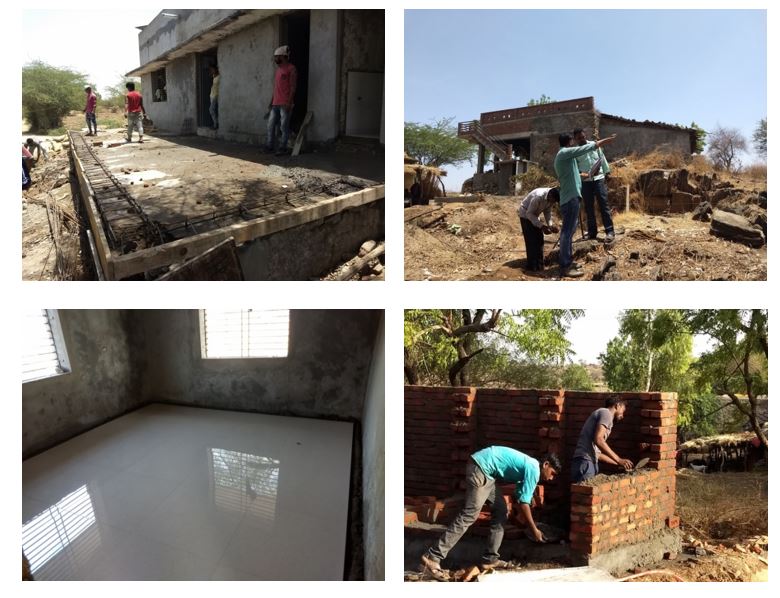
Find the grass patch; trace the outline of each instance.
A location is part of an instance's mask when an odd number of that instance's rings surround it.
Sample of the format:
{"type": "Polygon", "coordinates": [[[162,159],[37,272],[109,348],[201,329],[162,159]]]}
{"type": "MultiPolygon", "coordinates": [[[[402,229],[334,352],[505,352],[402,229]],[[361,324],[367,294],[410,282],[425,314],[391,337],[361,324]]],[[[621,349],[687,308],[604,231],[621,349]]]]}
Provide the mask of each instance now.
{"type": "Polygon", "coordinates": [[[101,128],[109,129],[124,128],[126,127],[126,121],[118,119],[109,118],[101,121],[98,121],[101,128]]]}
{"type": "Polygon", "coordinates": [[[684,527],[698,535],[703,535],[714,540],[721,540],[729,538],[742,538],[768,534],[768,472],[720,473],[703,474],[687,470],[683,470],[677,474],[677,492],[676,507],[684,527]]]}

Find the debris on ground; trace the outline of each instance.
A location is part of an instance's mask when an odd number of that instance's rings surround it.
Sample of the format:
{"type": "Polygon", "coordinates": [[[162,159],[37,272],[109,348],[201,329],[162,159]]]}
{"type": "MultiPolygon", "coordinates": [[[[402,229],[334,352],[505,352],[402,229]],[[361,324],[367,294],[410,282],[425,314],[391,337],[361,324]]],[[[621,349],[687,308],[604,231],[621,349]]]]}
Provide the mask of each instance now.
{"type": "MultiPolygon", "coordinates": [[[[686,157],[672,153],[654,152],[643,157],[631,156],[615,161],[608,180],[609,196],[615,224],[626,230],[608,245],[603,235],[594,240],[584,239],[584,221],[575,233],[573,251],[584,272],[585,280],[767,280],[767,180],[763,175],[734,175],[715,171],[702,156],[686,157]]],[[[525,193],[543,180],[536,174],[528,181],[522,180],[524,190],[517,196],[479,195],[476,202],[472,196],[454,195],[427,206],[413,206],[405,210],[405,273],[408,280],[549,280],[558,278],[557,248],[558,234],[545,237],[546,269],[542,272],[525,272],[525,248],[517,212],[518,205],[525,193]]]]}
{"type": "Polygon", "coordinates": [[[367,240],[360,247],[357,255],[352,256],[346,255],[341,257],[345,262],[322,278],[324,280],[357,280],[368,281],[385,279],[384,254],[385,246],[383,241],[367,240]]]}
{"type": "Polygon", "coordinates": [[[38,162],[31,172],[32,186],[22,193],[22,280],[84,280],[89,278],[88,262],[82,253],[81,244],[85,228],[77,211],[77,200],[71,195],[77,188],[77,184],[69,178],[69,166],[66,137],[36,137],[47,150],[48,158],[38,162]]]}

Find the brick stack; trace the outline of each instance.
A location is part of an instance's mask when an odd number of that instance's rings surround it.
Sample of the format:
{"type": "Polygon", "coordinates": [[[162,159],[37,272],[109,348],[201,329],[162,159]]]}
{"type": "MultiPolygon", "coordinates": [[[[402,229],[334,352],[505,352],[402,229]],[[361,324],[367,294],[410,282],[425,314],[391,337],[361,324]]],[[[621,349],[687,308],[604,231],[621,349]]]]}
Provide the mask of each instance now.
{"type": "Polygon", "coordinates": [[[405,496],[422,496],[429,495],[441,497],[450,496],[458,490],[463,482],[466,464],[475,444],[476,425],[475,406],[476,389],[467,387],[437,387],[407,386],[405,393],[405,408],[404,412],[405,430],[404,452],[405,496]]]}
{"type": "Polygon", "coordinates": [[[594,485],[572,484],[570,538],[572,551],[589,556],[600,554],[617,547],[635,543],[648,539],[659,529],[679,526],[679,519],[674,516],[674,501],[675,491],[673,469],[671,475],[654,470],[641,470],[633,474],[607,477],[604,483],[594,485]]]}
{"type": "Polygon", "coordinates": [[[524,390],[490,389],[486,388],[477,390],[477,401],[480,407],[477,414],[477,443],[476,450],[490,446],[507,446],[528,454],[536,455],[538,448],[538,439],[537,432],[540,408],[537,399],[538,395],[536,390],[524,390]]]}
{"type": "MultiPolygon", "coordinates": [[[[676,460],[676,440],[677,398],[675,393],[625,393],[632,405],[628,408],[638,414],[639,430],[634,433],[634,445],[638,451],[638,458],[650,457],[647,469],[619,476],[610,476],[600,484],[571,484],[571,519],[570,536],[573,551],[590,556],[605,552],[615,547],[645,540],[658,530],[665,527],[674,528],[679,526],[679,518],[674,515],[676,490],[675,466],[676,460]]],[[[623,434],[629,435],[627,427],[623,434]]]]}

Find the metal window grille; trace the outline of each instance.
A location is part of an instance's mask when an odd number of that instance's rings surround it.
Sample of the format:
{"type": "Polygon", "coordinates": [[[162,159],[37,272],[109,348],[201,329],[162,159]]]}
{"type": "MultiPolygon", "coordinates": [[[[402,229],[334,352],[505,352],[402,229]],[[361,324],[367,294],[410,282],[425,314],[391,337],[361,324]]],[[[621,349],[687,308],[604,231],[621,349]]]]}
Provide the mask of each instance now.
{"type": "Polygon", "coordinates": [[[231,358],[282,358],[288,356],[289,336],[289,310],[260,310],[254,309],[232,310],[222,310],[206,309],[200,311],[202,357],[208,359],[231,358]]]}

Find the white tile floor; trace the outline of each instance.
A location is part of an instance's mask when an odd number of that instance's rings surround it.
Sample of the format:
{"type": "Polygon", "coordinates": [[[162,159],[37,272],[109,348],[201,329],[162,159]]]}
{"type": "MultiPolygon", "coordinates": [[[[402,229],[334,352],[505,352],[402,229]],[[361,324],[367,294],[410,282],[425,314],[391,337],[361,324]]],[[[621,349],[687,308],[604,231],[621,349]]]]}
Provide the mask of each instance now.
{"type": "Polygon", "coordinates": [[[343,578],[350,472],[352,424],[162,405],[151,405],[81,435],[23,463],[23,545],[36,579],[111,580],[337,580],[343,578]]]}

